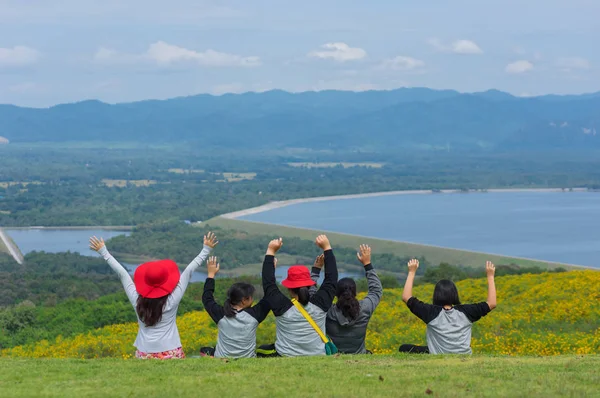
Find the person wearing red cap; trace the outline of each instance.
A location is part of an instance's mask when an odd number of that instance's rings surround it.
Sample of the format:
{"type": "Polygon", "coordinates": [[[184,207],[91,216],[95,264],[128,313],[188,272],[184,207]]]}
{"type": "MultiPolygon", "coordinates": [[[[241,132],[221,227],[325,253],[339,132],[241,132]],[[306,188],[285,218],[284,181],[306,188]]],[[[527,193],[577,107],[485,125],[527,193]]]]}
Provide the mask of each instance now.
{"type": "Polygon", "coordinates": [[[322,333],[326,333],[326,315],[332,304],[335,296],[338,277],[338,272],[335,257],[328,239],[325,235],[321,235],[316,238],[316,244],[324,251],[325,277],[322,286],[311,296],[310,287],[316,284],[312,279],[307,267],[299,265],[289,267],[286,279],[282,281],[282,285],[288,289],[291,300],[278,289],[275,276],[275,255],[284,243],[281,238],[273,240],[269,243],[268,249],[263,263],[262,280],[264,293],[276,318],[276,340],[275,344],[260,347],[257,351],[257,355],[262,357],[271,356],[307,356],[326,355],[325,344],[319,334],[300,311],[293,300],[300,304],[320,329],[322,333]]]}
{"type": "Polygon", "coordinates": [[[179,304],[187,288],[192,274],[206,259],[212,250],[218,243],[215,235],[210,231],[204,238],[204,244],[201,253],[189,264],[181,275],[177,264],[171,260],[162,260],[144,263],[135,270],[133,281],[125,268],[108,252],[103,239],[94,237],[90,238],[90,248],[98,252],[118,275],[130,302],[136,310],[139,328],[134,345],[137,349],[136,357],[142,359],[178,359],[185,358],[176,323],[176,316],[179,304]]]}

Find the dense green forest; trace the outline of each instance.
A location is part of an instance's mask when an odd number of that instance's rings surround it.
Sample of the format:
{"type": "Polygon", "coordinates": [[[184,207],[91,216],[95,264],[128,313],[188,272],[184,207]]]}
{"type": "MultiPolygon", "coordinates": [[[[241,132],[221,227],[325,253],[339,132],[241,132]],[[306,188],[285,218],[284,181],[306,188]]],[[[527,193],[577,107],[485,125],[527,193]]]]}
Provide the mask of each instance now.
{"type": "MultiPolygon", "coordinates": [[[[66,337],[108,325],[136,321],[135,311],[122,291],[118,293],[110,294],[91,301],[84,298],[69,299],[52,306],[37,305],[28,300],[13,306],[0,309],[0,349],[44,339],[52,340],[59,335],[66,337]]],[[[203,309],[201,299],[203,288],[203,283],[194,283],[189,285],[188,289],[178,308],[178,315],[203,309]]],[[[218,282],[215,296],[219,302],[223,302],[227,288],[238,279],[229,279],[218,282]]],[[[243,277],[244,281],[260,286],[260,279],[256,277],[243,277]]],[[[116,276],[112,275],[112,279],[117,282],[120,290],[122,290],[116,276]]]]}
{"type": "MultiPolygon", "coordinates": [[[[158,224],[138,226],[128,237],[123,235],[112,238],[107,244],[109,250],[115,252],[148,256],[156,258],[172,258],[182,266],[188,263],[202,250],[202,236],[211,229],[217,236],[219,244],[213,253],[218,256],[223,270],[239,268],[249,264],[262,263],[268,242],[275,237],[271,236],[251,235],[245,232],[219,229],[206,224],[201,227],[190,226],[180,222],[171,222],[158,224]]],[[[315,257],[320,253],[313,241],[296,238],[290,238],[285,241],[280,253],[294,257],[296,261],[311,265],[315,257]]],[[[372,256],[372,262],[378,269],[397,272],[401,264],[406,264],[411,257],[399,257],[392,254],[375,252],[372,256]]],[[[356,258],[356,248],[340,247],[335,247],[337,261],[342,266],[351,266],[358,267],[358,262],[356,258]]],[[[423,272],[429,264],[425,258],[420,258],[422,265],[419,271],[423,272]]]]}
{"type": "Polygon", "coordinates": [[[74,297],[88,299],[94,299],[106,294],[117,292],[120,288],[120,284],[102,259],[84,256],[76,253],[56,253],[33,252],[25,255],[25,262],[22,266],[18,264],[9,256],[0,252],[0,307],[17,303],[27,300],[36,304],[53,305],[66,299],[74,297]]]}
{"type": "Polygon", "coordinates": [[[136,225],[170,219],[202,221],[218,215],[274,201],[306,197],[414,189],[424,190],[550,187],[562,188],[579,187],[600,188],[600,155],[579,153],[473,154],[468,155],[439,152],[403,153],[345,152],[323,151],[309,152],[288,150],[247,152],[176,147],[156,148],[63,148],[50,146],[46,148],[7,145],[0,148],[3,166],[0,170],[0,226],[136,225]],[[334,167],[297,167],[304,164],[338,165],[334,167]]]}

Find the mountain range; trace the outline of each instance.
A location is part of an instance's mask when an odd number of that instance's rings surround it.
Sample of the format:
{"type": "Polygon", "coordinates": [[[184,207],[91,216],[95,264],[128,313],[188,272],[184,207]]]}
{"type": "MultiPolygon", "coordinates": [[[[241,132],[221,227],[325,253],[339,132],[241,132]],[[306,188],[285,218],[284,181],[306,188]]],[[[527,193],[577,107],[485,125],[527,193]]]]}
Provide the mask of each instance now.
{"type": "Polygon", "coordinates": [[[600,149],[600,93],[563,96],[552,95],[527,98],[518,97],[496,90],[477,93],[462,93],[451,90],[435,90],[423,88],[403,88],[398,90],[357,92],[331,91],[292,93],[276,90],[260,93],[228,94],[220,96],[200,95],[162,100],[149,100],[129,103],[109,104],[94,100],[59,105],[42,109],[0,105],[0,136],[12,142],[34,142],[95,141],[159,143],[199,143],[236,148],[258,148],[276,146],[316,148],[329,147],[343,149],[361,147],[393,149],[439,149],[451,147],[460,150],[499,150],[600,149]]]}

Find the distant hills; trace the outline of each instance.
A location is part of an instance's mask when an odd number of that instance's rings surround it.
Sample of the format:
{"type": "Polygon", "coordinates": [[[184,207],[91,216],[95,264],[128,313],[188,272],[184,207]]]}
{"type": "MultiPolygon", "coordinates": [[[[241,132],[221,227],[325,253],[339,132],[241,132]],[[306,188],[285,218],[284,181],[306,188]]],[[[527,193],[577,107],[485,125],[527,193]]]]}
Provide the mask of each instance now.
{"type": "Polygon", "coordinates": [[[55,106],[47,109],[24,108],[11,105],[0,105],[0,135],[12,143],[48,141],[95,141],[160,143],[185,142],[244,148],[255,148],[276,146],[348,149],[366,145],[371,149],[444,149],[448,148],[470,150],[476,149],[505,150],[600,149],[600,93],[563,96],[552,95],[522,99],[497,90],[468,94],[450,90],[434,90],[423,88],[403,88],[399,90],[355,92],[331,91],[292,93],[277,90],[261,93],[227,94],[222,96],[200,95],[163,100],[152,100],[112,105],[93,100],[55,106]]]}

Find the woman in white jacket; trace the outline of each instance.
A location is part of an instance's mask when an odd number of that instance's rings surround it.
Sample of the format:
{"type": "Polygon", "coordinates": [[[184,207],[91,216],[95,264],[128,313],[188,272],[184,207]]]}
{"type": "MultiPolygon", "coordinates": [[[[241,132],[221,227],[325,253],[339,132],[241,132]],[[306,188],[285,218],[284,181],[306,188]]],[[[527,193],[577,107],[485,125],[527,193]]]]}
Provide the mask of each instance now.
{"type": "Polygon", "coordinates": [[[192,274],[207,258],[212,250],[218,243],[214,234],[210,232],[204,238],[204,244],[201,252],[186,268],[180,276],[178,265],[173,260],[161,260],[142,264],[136,269],[133,280],[127,271],[108,251],[103,240],[95,237],[90,238],[90,248],[102,255],[109,265],[119,276],[128,298],[136,312],[139,327],[137,336],[134,345],[137,349],[136,357],[140,359],[180,359],[185,358],[176,323],[176,316],[179,304],[187,288],[192,274]]]}

